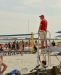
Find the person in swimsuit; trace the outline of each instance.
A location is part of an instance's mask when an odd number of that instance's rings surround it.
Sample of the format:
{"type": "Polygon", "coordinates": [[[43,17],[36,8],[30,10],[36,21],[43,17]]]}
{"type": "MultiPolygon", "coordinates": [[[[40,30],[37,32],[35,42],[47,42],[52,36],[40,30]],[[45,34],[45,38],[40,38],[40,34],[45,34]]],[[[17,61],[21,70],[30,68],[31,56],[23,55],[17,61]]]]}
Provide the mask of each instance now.
{"type": "MultiPolygon", "coordinates": [[[[20,49],[18,50],[22,51],[23,50],[22,43],[21,41],[19,45],[20,49]]],[[[21,56],[23,56],[23,52],[20,52],[21,56]]]]}
{"type": "Polygon", "coordinates": [[[7,65],[0,59],[0,75],[4,75],[3,74],[6,70],[7,69],[7,65]],[[2,67],[3,67],[3,68],[2,69],[2,67]]]}
{"type": "Polygon", "coordinates": [[[3,60],[3,50],[1,44],[0,47],[0,59],[3,60]]]}

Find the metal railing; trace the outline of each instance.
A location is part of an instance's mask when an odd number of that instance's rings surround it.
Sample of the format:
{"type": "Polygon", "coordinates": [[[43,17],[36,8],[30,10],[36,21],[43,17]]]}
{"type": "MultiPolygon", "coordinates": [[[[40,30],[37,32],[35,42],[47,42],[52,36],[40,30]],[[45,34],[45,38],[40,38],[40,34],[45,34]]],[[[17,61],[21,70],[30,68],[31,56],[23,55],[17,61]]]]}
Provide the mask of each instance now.
{"type": "MultiPolygon", "coordinates": [[[[37,50],[37,65],[39,65],[39,37],[40,37],[40,34],[42,32],[44,33],[44,37],[45,37],[46,32],[42,30],[38,32],[38,50],[37,50]]],[[[46,55],[46,51],[45,51],[45,55],[46,55]]],[[[46,42],[46,39],[44,39],[45,41],[46,42]]],[[[45,48],[46,48],[46,45],[45,45],[45,48]]],[[[45,44],[46,44],[46,43],[45,44]]]]}
{"type": "MultiPolygon", "coordinates": [[[[43,39],[45,42],[45,58],[46,56],[46,49],[47,45],[46,47],[47,43],[46,45],[47,37],[47,33],[45,31],[41,30],[38,32],[38,44],[37,57],[37,65],[39,65],[39,56],[40,58],[39,51],[39,38],[41,35],[40,34],[42,31],[44,35],[44,39],[43,39]],[[45,39],[45,37],[46,37],[46,38],[45,39]]],[[[51,67],[51,60],[50,51],[50,49],[48,53],[49,53],[48,59],[49,57],[48,62],[48,63],[51,67]]],[[[49,36],[49,41],[51,44],[50,38],[51,40],[51,35],[49,31],[48,30],[49,36]]]]}

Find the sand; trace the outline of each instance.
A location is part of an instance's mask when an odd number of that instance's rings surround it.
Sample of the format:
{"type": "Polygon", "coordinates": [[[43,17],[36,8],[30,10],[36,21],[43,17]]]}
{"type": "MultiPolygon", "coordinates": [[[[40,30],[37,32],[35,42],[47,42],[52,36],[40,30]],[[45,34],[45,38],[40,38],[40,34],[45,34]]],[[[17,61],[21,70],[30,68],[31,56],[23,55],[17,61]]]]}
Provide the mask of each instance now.
{"type": "MultiPolygon", "coordinates": [[[[28,72],[37,65],[37,55],[35,54],[24,54],[23,56],[19,55],[8,56],[4,56],[4,61],[8,66],[8,67],[4,74],[13,70],[13,69],[17,69],[21,70],[23,68],[28,68],[28,72]]],[[[53,56],[51,56],[51,65],[53,66],[54,65],[58,65],[59,63],[59,61],[53,56]]],[[[61,57],[59,55],[59,57],[61,61],[61,57]]],[[[42,57],[41,56],[41,58],[42,58],[42,57]]]]}

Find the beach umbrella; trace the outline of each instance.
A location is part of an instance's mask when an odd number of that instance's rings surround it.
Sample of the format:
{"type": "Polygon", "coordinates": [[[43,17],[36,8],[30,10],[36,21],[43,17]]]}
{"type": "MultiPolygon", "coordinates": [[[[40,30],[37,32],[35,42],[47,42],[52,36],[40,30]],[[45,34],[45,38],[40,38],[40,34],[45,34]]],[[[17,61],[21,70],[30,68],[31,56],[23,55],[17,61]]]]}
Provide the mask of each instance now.
{"type": "Polygon", "coordinates": [[[61,33],[61,31],[57,31],[59,32],[55,32],[57,33],[61,33]]]}

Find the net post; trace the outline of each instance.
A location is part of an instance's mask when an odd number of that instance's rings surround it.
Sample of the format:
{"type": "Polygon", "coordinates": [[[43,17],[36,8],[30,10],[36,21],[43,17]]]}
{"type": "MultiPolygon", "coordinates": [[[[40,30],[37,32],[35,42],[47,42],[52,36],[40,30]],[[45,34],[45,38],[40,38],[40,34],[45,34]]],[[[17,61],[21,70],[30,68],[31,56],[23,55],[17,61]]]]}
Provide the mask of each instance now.
{"type": "Polygon", "coordinates": [[[34,35],[32,31],[31,34],[31,43],[32,51],[33,53],[34,41],[34,35]]]}

